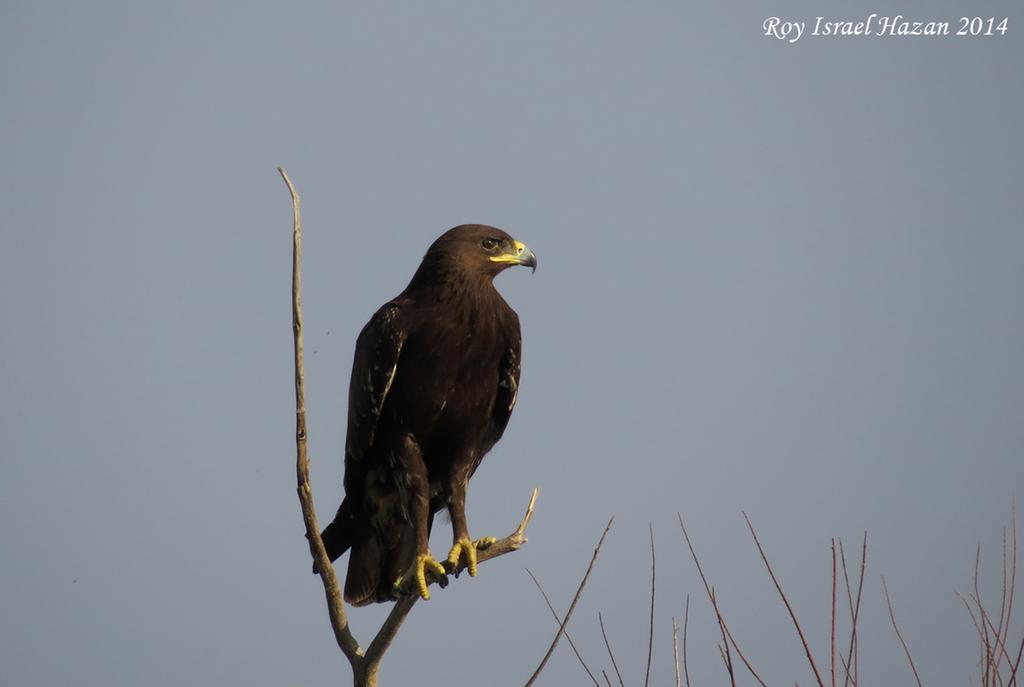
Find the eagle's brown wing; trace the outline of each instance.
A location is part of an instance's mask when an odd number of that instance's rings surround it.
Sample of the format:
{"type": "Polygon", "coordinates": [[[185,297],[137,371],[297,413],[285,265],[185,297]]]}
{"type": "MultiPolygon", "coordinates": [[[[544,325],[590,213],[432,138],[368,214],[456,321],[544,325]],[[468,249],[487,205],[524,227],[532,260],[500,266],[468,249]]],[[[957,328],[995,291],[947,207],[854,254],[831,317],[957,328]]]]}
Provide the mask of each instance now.
{"type": "Polygon", "coordinates": [[[346,495],[333,522],[324,530],[322,537],[330,560],[336,560],[352,545],[355,534],[356,516],[361,502],[366,472],[371,468],[370,459],[381,412],[397,371],[399,359],[407,334],[401,323],[401,305],[393,300],[381,307],[364,327],[357,339],[349,390],[348,423],[345,454],[345,475],[344,480],[346,495]]]}

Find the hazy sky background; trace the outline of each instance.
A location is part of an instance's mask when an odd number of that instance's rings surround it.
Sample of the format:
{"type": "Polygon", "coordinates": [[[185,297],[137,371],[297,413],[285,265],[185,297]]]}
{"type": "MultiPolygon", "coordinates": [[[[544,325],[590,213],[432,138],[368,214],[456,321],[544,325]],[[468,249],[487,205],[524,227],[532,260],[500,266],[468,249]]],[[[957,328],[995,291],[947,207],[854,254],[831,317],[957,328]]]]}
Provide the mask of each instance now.
{"type": "MultiPolygon", "coordinates": [[[[885,613],[879,575],[886,574],[900,623],[927,684],[967,684],[978,654],[974,628],[954,592],[970,590],[976,544],[982,543],[982,587],[996,605],[1000,533],[1024,484],[1024,231],[1021,226],[1024,17],[1017,2],[773,2],[543,3],[3,3],[0,13],[0,537],[0,682],[4,685],[337,685],[348,680],[310,564],[295,492],[289,275],[292,208],[274,166],[285,165],[304,199],[307,384],[315,497],[324,522],[340,502],[347,385],[355,334],[378,305],[402,290],[430,241],[455,223],[482,222],[503,227],[538,253],[539,270],[505,273],[498,285],[523,320],[524,360],[519,406],[507,433],[471,483],[469,521],[474,536],[507,534],[518,522],[534,484],[542,490],[528,545],[419,604],[384,663],[383,684],[477,683],[523,684],[553,637],[554,623],[523,568],[529,566],[564,611],[609,515],[617,520],[570,629],[592,666],[609,670],[596,620],[602,610],[628,684],[639,684],[646,656],[649,521],[657,534],[659,582],[653,684],[671,684],[671,621],[691,593],[690,666],[696,684],[723,684],[714,620],[675,523],[682,512],[738,642],[771,684],[812,683],[802,650],[742,522],[743,509],[755,523],[822,665],[827,664],[831,537],[870,538],[860,657],[863,684],[906,684],[912,679],[885,613]],[[954,22],[963,12],[1010,18],[1006,38],[802,40],[792,46],[760,35],[764,17],[861,19],[872,11],[954,22]]],[[[587,679],[563,642],[542,683],[583,684],[587,679]]],[[[355,634],[366,643],[384,608],[351,612],[355,634]]],[[[435,528],[434,551],[448,550],[450,528],[435,528]]]]}

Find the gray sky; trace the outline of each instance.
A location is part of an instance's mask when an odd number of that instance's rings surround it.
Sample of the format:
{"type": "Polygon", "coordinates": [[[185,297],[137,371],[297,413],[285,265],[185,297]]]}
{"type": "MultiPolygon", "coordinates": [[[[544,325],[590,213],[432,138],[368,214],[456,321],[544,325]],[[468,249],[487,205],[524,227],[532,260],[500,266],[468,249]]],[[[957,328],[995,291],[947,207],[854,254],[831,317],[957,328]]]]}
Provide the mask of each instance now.
{"type": "MultiPolygon", "coordinates": [[[[975,546],[982,542],[982,586],[996,604],[1000,533],[1024,481],[1024,310],[1024,235],[1020,223],[1024,52],[1015,2],[972,4],[970,11],[1010,19],[1003,39],[804,39],[791,45],[760,35],[765,17],[861,19],[872,11],[956,22],[961,3],[831,4],[780,0],[754,3],[443,3],[415,4],[5,3],[0,11],[0,316],[0,683],[7,685],[335,685],[348,668],[333,642],[318,580],[312,576],[294,486],[293,403],[289,309],[290,204],[274,166],[285,165],[304,199],[308,403],[315,493],[322,521],[340,501],[346,389],[355,334],[377,306],[403,288],[430,241],[453,224],[479,221],[503,227],[536,251],[541,269],[503,274],[498,284],[523,321],[524,357],[520,402],[506,436],[477,473],[470,492],[470,528],[476,536],[511,532],[535,484],[543,489],[527,546],[419,605],[383,665],[386,684],[434,684],[444,677],[511,666],[494,684],[524,683],[553,635],[553,622],[523,568],[529,566],[564,610],[608,516],[618,517],[571,630],[593,667],[609,669],[595,617],[603,611],[628,683],[640,680],[646,655],[647,523],[654,522],[660,564],[654,684],[671,683],[671,620],[691,592],[690,670],[701,685],[724,679],[715,647],[717,629],[674,519],[682,511],[738,641],[771,684],[812,681],[795,634],[743,526],[741,509],[752,517],[822,663],[827,661],[831,537],[870,537],[860,660],[864,684],[903,684],[911,678],[884,611],[879,575],[886,574],[901,626],[927,683],[966,684],[976,659],[974,628],[953,592],[970,588],[975,546]]],[[[563,645],[545,675],[544,684],[581,684],[586,678],[563,645]]],[[[382,615],[379,608],[351,613],[356,634],[365,642],[382,615]]],[[[450,530],[435,529],[434,550],[447,549],[450,530]]]]}

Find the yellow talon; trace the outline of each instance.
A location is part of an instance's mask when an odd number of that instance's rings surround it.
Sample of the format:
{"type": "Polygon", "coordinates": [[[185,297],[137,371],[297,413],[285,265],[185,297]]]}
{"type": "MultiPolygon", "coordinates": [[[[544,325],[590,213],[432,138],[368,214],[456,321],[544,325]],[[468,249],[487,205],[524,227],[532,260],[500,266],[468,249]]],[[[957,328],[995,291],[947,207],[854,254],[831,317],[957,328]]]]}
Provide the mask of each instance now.
{"type": "Polygon", "coordinates": [[[429,552],[417,556],[408,570],[393,583],[393,591],[396,596],[417,591],[424,600],[430,600],[427,578],[428,572],[434,581],[446,580],[446,573],[444,567],[435,560],[429,552]],[[410,589],[413,579],[416,585],[415,589],[410,589]]]}
{"type": "Polygon", "coordinates": [[[494,544],[497,540],[493,537],[484,537],[474,541],[467,539],[463,539],[456,541],[449,553],[446,562],[448,570],[453,572],[458,569],[459,565],[464,556],[466,562],[466,567],[471,577],[477,575],[477,549],[482,550],[487,548],[494,544]]]}

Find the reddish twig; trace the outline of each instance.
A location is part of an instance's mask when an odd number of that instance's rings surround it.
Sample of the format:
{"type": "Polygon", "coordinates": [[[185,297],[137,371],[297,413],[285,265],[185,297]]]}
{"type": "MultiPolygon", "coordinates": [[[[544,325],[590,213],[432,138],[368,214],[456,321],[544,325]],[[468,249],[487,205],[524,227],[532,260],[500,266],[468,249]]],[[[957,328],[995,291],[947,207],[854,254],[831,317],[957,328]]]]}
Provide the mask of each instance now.
{"type": "Polygon", "coordinates": [[[687,650],[688,613],[689,611],[689,595],[687,593],[685,605],[683,629],[683,642],[682,646],[683,656],[683,668],[686,687],[690,687],[690,681],[688,669],[687,650]]]}
{"type": "Polygon", "coordinates": [[[547,652],[524,687],[529,687],[536,681],[556,647],[573,613],[594,566],[604,541],[612,525],[613,517],[608,523],[594,551],[592,558],[561,624],[547,652]]]}
{"type": "Polygon", "coordinates": [[[649,635],[649,643],[644,685],[648,687],[649,683],[651,664],[653,652],[654,625],[655,603],[655,574],[656,570],[655,549],[653,530],[653,525],[649,521],[649,529],[651,548],[651,587],[650,610],[649,635]]]}
{"type": "Polygon", "coordinates": [[[713,591],[708,582],[680,514],[676,513],[685,540],[714,611],[718,622],[723,644],[725,648],[722,655],[730,680],[731,687],[735,687],[735,676],[730,654],[724,619],[718,607],[713,591]]]}
{"type": "Polygon", "coordinates": [[[753,537],[758,550],[774,584],[787,609],[794,624],[819,687],[825,687],[812,653],[806,640],[799,623],[796,615],[770,565],[763,548],[751,523],[746,513],[743,511],[743,516],[753,537]]]}
{"type": "Polygon", "coordinates": [[[914,662],[910,651],[898,627],[895,619],[890,597],[884,576],[881,577],[888,610],[893,627],[905,653],[917,683],[918,687],[922,687],[922,683],[914,662]]]}
{"type": "Polygon", "coordinates": [[[830,661],[831,683],[832,687],[836,687],[835,670],[836,652],[835,648],[836,644],[836,600],[837,578],[837,564],[836,555],[835,540],[833,537],[831,546],[832,566],[831,626],[830,661]]]}
{"type": "MultiPolygon", "coordinates": [[[[561,625],[561,619],[539,581],[529,568],[525,570],[531,578],[538,589],[554,618],[556,623],[561,625]]],[[[567,630],[564,634],[579,662],[590,678],[596,687],[601,687],[579,652],[567,630]]]]}
{"type": "Polygon", "coordinates": [[[723,661],[730,676],[731,684],[735,686],[735,676],[729,646],[733,647],[750,674],[762,687],[766,687],[765,683],[743,653],[732,635],[730,630],[718,605],[714,589],[710,587],[681,517],[681,515],[677,514],[684,537],[710,600],[718,622],[724,647],[723,656],[723,661]]]}
{"type": "Polygon", "coordinates": [[[855,603],[852,601],[842,542],[840,539],[840,548],[843,564],[844,577],[846,584],[848,599],[850,603],[851,621],[851,633],[848,653],[844,664],[846,672],[846,679],[844,679],[844,687],[850,682],[856,687],[857,681],[857,627],[859,615],[859,610],[862,594],[866,563],[866,547],[867,533],[865,530],[862,543],[862,554],[856,599],[855,603]]]}
{"type": "Polygon", "coordinates": [[[598,616],[599,618],[599,623],[603,639],[608,653],[619,682],[620,687],[624,687],[624,683],[608,639],[604,626],[602,614],[599,612],[598,616]]]}

